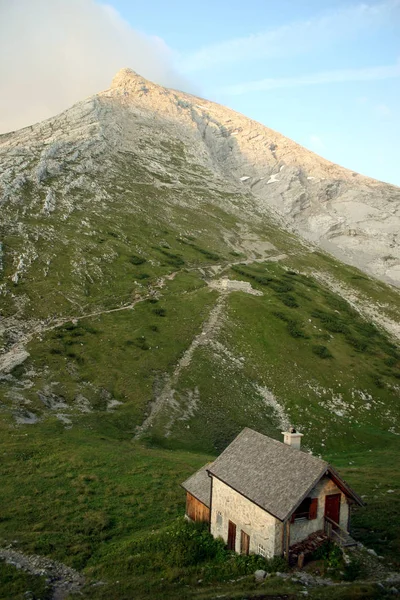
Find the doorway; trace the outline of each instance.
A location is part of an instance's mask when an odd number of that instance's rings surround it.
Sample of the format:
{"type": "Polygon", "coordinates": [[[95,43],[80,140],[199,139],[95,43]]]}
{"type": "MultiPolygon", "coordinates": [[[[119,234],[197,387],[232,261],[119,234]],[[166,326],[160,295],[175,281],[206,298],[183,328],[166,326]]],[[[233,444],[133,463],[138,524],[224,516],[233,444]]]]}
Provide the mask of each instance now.
{"type": "Polygon", "coordinates": [[[340,514],[340,506],[341,494],[339,493],[337,494],[333,494],[325,496],[325,516],[331,520],[339,526],[340,514]]]}
{"type": "Polygon", "coordinates": [[[227,541],[228,550],[232,550],[235,551],[236,547],[236,524],[230,521],[228,523],[228,543],[227,541]]]}
{"type": "Polygon", "coordinates": [[[240,550],[242,555],[243,554],[247,555],[249,554],[250,540],[250,536],[246,533],[243,531],[241,531],[241,546],[240,550]]]}

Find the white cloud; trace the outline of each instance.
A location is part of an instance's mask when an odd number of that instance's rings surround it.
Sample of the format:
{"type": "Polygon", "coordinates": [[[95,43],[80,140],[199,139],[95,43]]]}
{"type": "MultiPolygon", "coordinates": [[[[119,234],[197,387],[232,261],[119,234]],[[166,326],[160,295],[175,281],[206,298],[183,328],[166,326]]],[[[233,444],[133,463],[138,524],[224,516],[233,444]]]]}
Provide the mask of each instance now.
{"type": "Polygon", "coordinates": [[[375,28],[399,16],[400,0],[389,0],[371,4],[361,3],[345,6],[307,20],[295,22],[256,34],[209,45],[186,57],[181,58],[180,66],[184,72],[189,73],[242,62],[248,60],[270,59],[280,57],[295,56],[321,48],[340,40],[356,37],[360,32],[375,28]]]}
{"type": "Polygon", "coordinates": [[[161,84],[182,89],[190,87],[187,81],[174,68],[174,55],[170,48],[159,37],[148,37],[133,29],[118,13],[113,7],[90,0],[0,0],[0,78],[1,84],[0,107],[0,132],[8,131],[31,124],[53,115],[85,97],[109,87],[112,77],[120,68],[130,67],[145,77],[161,84]]]}
{"type": "Polygon", "coordinates": [[[393,65],[387,65],[375,67],[369,67],[357,69],[344,69],[334,70],[296,77],[282,78],[270,78],[247,82],[224,87],[220,91],[226,94],[239,95],[257,91],[264,91],[282,88],[290,88],[302,86],[364,81],[370,81],[381,80],[400,77],[400,63],[393,65]]]}

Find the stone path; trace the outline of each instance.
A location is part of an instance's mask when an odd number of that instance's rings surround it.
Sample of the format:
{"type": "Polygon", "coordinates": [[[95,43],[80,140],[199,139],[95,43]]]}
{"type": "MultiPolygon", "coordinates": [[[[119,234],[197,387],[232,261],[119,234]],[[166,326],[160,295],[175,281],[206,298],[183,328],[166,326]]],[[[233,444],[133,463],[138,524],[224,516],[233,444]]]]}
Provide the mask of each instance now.
{"type": "Polygon", "coordinates": [[[12,549],[10,546],[5,548],[0,548],[0,559],[11,565],[28,573],[39,576],[45,576],[52,591],[52,600],[64,600],[72,593],[79,592],[85,582],[85,578],[78,572],[62,563],[37,555],[28,555],[12,549]]]}

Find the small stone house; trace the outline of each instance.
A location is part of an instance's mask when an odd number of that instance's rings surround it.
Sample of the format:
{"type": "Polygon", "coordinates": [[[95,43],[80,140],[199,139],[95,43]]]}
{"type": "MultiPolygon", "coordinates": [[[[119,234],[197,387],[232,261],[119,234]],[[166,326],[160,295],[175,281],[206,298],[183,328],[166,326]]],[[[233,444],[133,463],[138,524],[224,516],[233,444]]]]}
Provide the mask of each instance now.
{"type": "Polygon", "coordinates": [[[358,495],[351,489],[329,463],[299,449],[302,435],[292,428],[284,434],[284,444],[246,427],[213,463],[206,465],[182,484],[186,492],[186,517],[191,520],[208,522],[212,536],[223,539],[230,549],[244,554],[253,553],[268,557],[279,555],[289,557],[291,549],[321,532],[323,539],[327,534],[346,544],[350,545],[349,527],[351,506],[364,504],[358,495]]]}

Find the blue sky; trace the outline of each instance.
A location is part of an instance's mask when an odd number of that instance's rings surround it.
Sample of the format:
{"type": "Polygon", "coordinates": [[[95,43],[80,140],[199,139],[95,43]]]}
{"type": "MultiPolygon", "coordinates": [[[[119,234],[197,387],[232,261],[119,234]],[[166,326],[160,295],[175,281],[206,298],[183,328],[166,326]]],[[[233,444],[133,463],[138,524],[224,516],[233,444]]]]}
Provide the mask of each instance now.
{"type": "Polygon", "coordinates": [[[265,0],[205,0],[195,3],[179,0],[151,0],[147,3],[124,0],[107,0],[136,31],[162,38],[170,50],[175,68],[189,80],[191,89],[208,98],[229,106],[282,133],[330,160],[367,175],[400,185],[400,0],[369,2],[299,0],[272,2],[265,0]]]}
{"type": "Polygon", "coordinates": [[[53,116],[77,102],[108,87],[115,73],[123,67],[130,67],[156,83],[194,93],[229,106],[278,131],[323,156],[350,169],[400,186],[400,0],[206,0],[191,2],[186,0],[21,0],[8,2],[0,0],[0,55],[8,58],[0,62],[0,133],[17,129],[53,116]]]}

